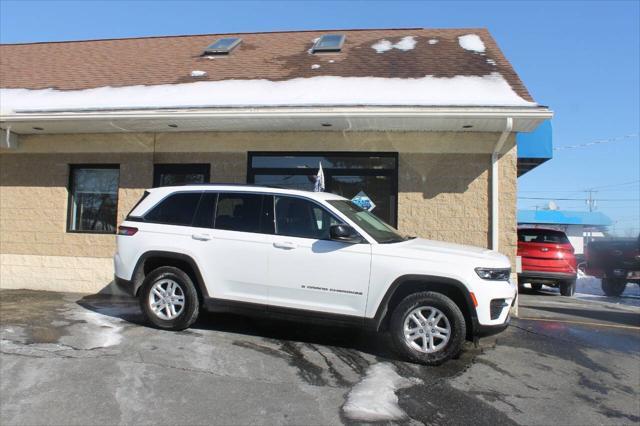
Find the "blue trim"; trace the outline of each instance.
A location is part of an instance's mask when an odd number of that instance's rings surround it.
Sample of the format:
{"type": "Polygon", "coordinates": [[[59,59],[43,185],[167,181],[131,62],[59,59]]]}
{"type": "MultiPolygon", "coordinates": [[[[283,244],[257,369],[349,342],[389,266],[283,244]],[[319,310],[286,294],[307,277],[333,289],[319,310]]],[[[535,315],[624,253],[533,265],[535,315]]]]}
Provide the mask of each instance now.
{"type": "Polygon", "coordinates": [[[569,225],[608,226],[612,224],[611,219],[602,213],[598,212],[565,211],[561,210],[518,210],[517,220],[519,224],[546,224],[569,225]]]}
{"type": "Polygon", "coordinates": [[[528,133],[519,133],[516,135],[516,139],[518,150],[518,158],[534,159],[543,159],[547,160],[553,158],[552,130],[551,120],[546,120],[539,125],[535,131],[528,133]]]}

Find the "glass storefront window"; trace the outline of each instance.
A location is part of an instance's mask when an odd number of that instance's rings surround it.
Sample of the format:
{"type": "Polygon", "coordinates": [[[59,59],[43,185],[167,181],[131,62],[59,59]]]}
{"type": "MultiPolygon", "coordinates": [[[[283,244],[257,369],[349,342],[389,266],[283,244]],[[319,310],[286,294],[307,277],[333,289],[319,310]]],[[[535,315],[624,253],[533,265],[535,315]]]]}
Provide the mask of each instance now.
{"type": "Polygon", "coordinates": [[[350,199],[362,192],[371,199],[375,206],[372,213],[394,226],[397,222],[397,153],[375,153],[369,154],[347,153],[249,153],[248,183],[254,183],[260,185],[312,191],[320,162],[325,176],[325,191],[337,194],[350,199]]]}
{"type": "Polygon", "coordinates": [[[117,212],[119,176],[119,165],[110,166],[71,166],[68,230],[76,232],[111,233],[115,233],[117,212]]]}

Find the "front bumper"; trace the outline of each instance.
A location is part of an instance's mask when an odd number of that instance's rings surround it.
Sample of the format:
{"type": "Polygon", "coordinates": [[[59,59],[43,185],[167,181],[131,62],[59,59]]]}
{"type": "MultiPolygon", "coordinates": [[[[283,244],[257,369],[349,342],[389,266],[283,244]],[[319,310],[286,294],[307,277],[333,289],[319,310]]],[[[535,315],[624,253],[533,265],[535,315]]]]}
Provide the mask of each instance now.
{"type": "Polygon", "coordinates": [[[548,271],[523,271],[517,275],[520,280],[524,279],[551,280],[551,281],[558,280],[575,280],[577,277],[576,273],[546,272],[548,271]]]}
{"type": "Polygon", "coordinates": [[[508,314],[504,323],[495,325],[480,325],[476,320],[474,326],[474,333],[475,337],[485,337],[493,335],[500,333],[506,329],[509,326],[511,318],[508,314]]]}
{"type": "Polygon", "coordinates": [[[478,327],[494,327],[498,328],[501,326],[506,327],[505,324],[508,320],[510,308],[515,302],[517,293],[515,283],[510,281],[497,281],[483,280],[479,278],[471,283],[470,289],[474,294],[477,301],[477,305],[475,309],[477,317],[477,323],[478,327]],[[497,312],[497,306],[502,306],[502,309],[497,312]]]}

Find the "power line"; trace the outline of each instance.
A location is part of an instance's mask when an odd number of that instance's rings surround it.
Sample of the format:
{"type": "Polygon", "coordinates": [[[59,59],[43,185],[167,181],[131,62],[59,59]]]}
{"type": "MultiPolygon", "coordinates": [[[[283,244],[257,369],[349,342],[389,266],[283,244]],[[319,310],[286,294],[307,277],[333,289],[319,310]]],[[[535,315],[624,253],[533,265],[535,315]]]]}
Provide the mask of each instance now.
{"type": "MultiPolygon", "coordinates": [[[[567,198],[545,197],[518,197],[518,199],[527,200],[547,200],[570,201],[582,201],[589,200],[589,198],[585,199],[586,198],[567,198]]],[[[640,199],[597,199],[597,201],[615,202],[622,201],[640,201],[640,199]]]]}
{"type": "Polygon", "coordinates": [[[556,151],[566,150],[573,149],[579,149],[593,146],[603,144],[615,142],[626,141],[630,139],[638,137],[638,134],[634,133],[635,134],[631,134],[623,136],[605,139],[598,140],[586,143],[573,145],[569,145],[554,147],[553,150],[556,151]]]}
{"type": "MultiPolygon", "coordinates": [[[[636,180],[632,181],[625,182],[594,187],[588,189],[576,190],[526,190],[528,191],[522,190],[518,192],[525,193],[573,193],[588,192],[592,190],[596,190],[632,185],[640,183],[640,180],[636,180]]],[[[602,191],[605,192],[612,192],[613,190],[608,191],[602,191]]]]}

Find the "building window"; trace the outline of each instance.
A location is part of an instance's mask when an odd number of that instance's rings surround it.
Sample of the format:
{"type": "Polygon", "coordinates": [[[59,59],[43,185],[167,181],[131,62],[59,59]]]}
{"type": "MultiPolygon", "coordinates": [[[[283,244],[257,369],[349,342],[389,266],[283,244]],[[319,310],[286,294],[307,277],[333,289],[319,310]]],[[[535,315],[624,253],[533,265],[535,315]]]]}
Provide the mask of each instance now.
{"type": "Polygon", "coordinates": [[[210,164],[154,164],[154,187],[184,185],[193,184],[208,183],[210,178],[210,164]]]}
{"type": "Polygon", "coordinates": [[[350,199],[362,193],[372,201],[374,206],[371,212],[391,225],[397,225],[397,168],[398,158],[397,153],[354,153],[346,152],[324,153],[295,153],[265,152],[263,153],[249,153],[249,163],[247,181],[254,184],[312,191],[319,164],[322,164],[325,180],[325,191],[337,194],[350,199]]]}
{"type": "Polygon", "coordinates": [[[88,165],[84,166],[72,165],[70,168],[69,211],[68,231],[75,232],[102,233],[115,233],[116,229],[119,177],[119,165],[88,165]]]}

